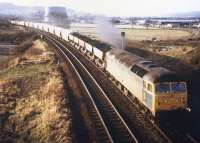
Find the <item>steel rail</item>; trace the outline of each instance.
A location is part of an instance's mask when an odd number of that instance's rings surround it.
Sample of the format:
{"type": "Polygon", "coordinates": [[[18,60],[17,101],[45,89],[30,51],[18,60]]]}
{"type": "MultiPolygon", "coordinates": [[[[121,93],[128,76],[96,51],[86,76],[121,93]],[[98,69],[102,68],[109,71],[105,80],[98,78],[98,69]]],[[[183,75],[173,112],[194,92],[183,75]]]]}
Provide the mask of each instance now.
{"type": "MultiPolygon", "coordinates": [[[[105,117],[105,114],[103,118],[105,120],[112,120],[113,121],[109,123],[113,125],[109,125],[107,124],[110,122],[106,121],[105,122],[105,124],[109,127],[108,130],[109,132],[113,132],[113,130],[113,129],[109,129],[111,128],[115,125],[114,129],[119,129],[117,130],[119,131],[114,130],[114,131],[117,131],[114,133],[111,133],[112,138],[114,138],[115,139],[114,142],[122,142],[120,141],[127,142],[131,142],[138,143],[138,141],[127,125],[124,121],[120,114],[119,114],[117,110],[109,99],[106,95],[102,88],[100,86],[95,79],[90,73],[87,69],[75,55],[61,43],[57,40],[50,36],[46,34],[42,34],[44,35],[48,38],[47,39],[53,42],[57,45],[56,47],[60,49],[62,52],[66,54],[66,52],[71,55],[72,58],[78,63],[82,70],[83,68],[84,70],[91,79],[103,96],[104,104],[104,105],[100,107],[103,107],[105,112],[106,111],[107,111],[109,115],[109,117],[105,117]],[[117,139],[115,138],[119,139],[120,140],[115,140],[117,139]],[[113,135],[117,135],[117,137],[115,136],[113,135]],[[112,118],[111,116],[112,114],[112,118]],[[111,127],[109,126],[113,126],[111,127]]],[[[95,103],[98,104],[103,104],[101,103],[95,103]]],[[[72,62],[74,65],[76,64],[72,62]]],[[[93,95],[92,98],[94,98],[93,95]]],[[[98,96],[100,95],[95,95],[98,96]]],[[[100,110],[102,110],[101,108],[100,110]]],[[[69,59],[69,56],[68,57],[69,59]]],[[[93,100],[94,102],[94,99],[93,100]]]]}
{"type": "Polygon", "coordinates": [[[76,69],[72,62],[62,49],[51,39],[49,37],[48,39],[59,51],[64,57],[67,61],[68,63],[69,61],[70,65],[75,73],[78,77],[78,78],[83,86],[89,98],[88,98],[90,101],[90,110],[93,111],[91,116],[93,116],[93,120],[95,118],[94,123],[96,125],[98,125],[97,132],[101,132],[97,135],[101,135],[97,137],[100,139],[99,140],[106,143],[112,143],[114,142],[106,126],[104,121],[103,120],[102,116],[100,114],[99,110],[98,110],[96,105],[95,104],[94,100],[93,100],[91,95],[87,88],[87,87],[84,82],[78,71],[76,69]]]}

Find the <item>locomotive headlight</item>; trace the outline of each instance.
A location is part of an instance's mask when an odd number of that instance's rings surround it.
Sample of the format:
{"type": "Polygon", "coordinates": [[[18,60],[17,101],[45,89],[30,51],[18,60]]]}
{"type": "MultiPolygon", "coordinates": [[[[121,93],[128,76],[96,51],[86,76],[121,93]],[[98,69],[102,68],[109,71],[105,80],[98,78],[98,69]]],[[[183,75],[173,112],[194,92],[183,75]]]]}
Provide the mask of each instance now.
{"type": "Polygon", "coordinates": [[[175,100],[178,102],[180,103],[184,100],[180,97],[175,100]]]}
{"type": "Polygon", "coordinates": [[[161,99],[159,100],[161,104],[162,103],[168,103],[168,99],[159,98],[161,99]]]}

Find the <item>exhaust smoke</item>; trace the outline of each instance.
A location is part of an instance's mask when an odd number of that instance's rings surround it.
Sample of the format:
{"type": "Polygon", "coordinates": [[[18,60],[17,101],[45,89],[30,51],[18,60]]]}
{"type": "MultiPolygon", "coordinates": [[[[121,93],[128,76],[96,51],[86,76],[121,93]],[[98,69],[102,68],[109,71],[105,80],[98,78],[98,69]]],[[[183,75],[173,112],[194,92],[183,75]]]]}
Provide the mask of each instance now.
{"type": "Polygon", "coordinates": [[[123,40],[124,40],[124,37],[121,36],[121,32],[113,26],[113,25],[109,20],[107,17],[105,17],[101,16],[103,17],[99,17],[95,20],[97,21],[97,25],[96,29],[97,33],[101,40],[106,42],[112,45],[116,48],[118,48],[123,49],[121,48],[126,46],[124,44],[125,44],[123,40]],[[123,41],[123,46],[122,47],[122,43],[123,41]]]}

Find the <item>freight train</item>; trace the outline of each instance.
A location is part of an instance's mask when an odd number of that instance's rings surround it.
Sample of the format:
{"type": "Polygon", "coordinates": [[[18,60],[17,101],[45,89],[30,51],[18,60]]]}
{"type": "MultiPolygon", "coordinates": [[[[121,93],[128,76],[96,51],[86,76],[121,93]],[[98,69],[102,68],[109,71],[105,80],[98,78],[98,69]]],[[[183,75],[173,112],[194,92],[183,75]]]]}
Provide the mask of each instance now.
{"type": "Polygon", "coordinates": [[[183,110],[187,109],[188,97],[187,90],[187,86],[186,82],[180,80],[175,73],[163,67],[158,66],[150,61],[121,49],[115,48],[111,46],[104,43],[98,42],[90,39],[78,33],[74,33],[70,30],[41,23],[35,23],[19,21],[14,21],[10,22],[17,25],[29,27],[41,30],[55,35],[61,38],[70,44],[75,48],[79,49],[84,55],[88,57],[99,67],[105,71],[110,78],[116,81],[120,85],[121,89],[125,96],[133,97],[135,99],[143,106],[146,111],[155,117],[159,113],[166,112],[183,110]]]}

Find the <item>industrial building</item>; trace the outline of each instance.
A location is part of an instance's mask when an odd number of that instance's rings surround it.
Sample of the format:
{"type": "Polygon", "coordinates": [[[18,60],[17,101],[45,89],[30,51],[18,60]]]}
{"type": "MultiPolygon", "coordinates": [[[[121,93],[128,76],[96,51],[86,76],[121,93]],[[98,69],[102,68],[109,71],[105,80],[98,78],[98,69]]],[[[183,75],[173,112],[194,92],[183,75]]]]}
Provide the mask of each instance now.
{"type": "Polygon", "coordinates": [[[65,7],[49,7],[45,18],[45,22],[50,23],[57,26],[65,27],[65,28],[69,27],[69,22],[67,14],[67,11],[65,7]]]}

